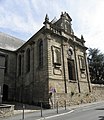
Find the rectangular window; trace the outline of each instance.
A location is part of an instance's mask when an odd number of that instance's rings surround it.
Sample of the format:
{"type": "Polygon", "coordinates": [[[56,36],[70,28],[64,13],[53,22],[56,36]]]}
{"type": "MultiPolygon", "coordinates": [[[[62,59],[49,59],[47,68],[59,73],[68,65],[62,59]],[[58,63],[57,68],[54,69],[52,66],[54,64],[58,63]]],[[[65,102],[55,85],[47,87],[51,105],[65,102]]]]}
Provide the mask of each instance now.
{"type": "Polygon", "coordinates": [[[85,61],[84,57],[79,55],[78,57],[79,61],[79,65],[81,72],[84,72],[85,70],[85,61]]]}
{"type": "Polygon", "coordinates": [[[52,47],[52,51],[53,63],[54,65],[59,66],[61,65],[61,49],[57,47],[53,46],[52,47]]]}
{"type": "Polygon", "coordinates": [[[68,59],[68,70],[69,80],[75,80],[76,76],[75,78],[75,67],[74,60],[72,60],[68,59]]]}

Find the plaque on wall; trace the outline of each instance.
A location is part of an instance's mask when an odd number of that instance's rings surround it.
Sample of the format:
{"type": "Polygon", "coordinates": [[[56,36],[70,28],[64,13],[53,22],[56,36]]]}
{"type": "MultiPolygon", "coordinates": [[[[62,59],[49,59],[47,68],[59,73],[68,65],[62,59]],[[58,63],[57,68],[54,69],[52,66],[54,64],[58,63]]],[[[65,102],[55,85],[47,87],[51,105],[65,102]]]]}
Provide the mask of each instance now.
{"type": "Polygon", "coordinates": [[[61,69],[59,69],[53,68],[53,74],[56,75],[61,75],[62,73],[61,69]]]}

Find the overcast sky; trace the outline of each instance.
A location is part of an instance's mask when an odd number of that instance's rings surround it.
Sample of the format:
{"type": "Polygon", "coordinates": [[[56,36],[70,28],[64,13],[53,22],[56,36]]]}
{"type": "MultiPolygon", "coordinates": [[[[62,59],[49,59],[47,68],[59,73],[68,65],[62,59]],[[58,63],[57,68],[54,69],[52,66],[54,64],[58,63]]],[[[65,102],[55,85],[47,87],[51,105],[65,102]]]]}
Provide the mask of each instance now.
{"type": "Polygon", "coordinates": [[[16,37],[22,39],[26,41],[27,40],[40,29],[43,25],[44,20],[46,13],[48,14],[50,22],[55,16],[58,20],[60,17],[61,12],[65,12],[65,11],[69,14],[72,19],[72,27],[74,31],[74,34],[78,36],[80,38],[81,35],[83,35],[86,42],[86,46],[89,47],[93,48],[97,48],[100,49],[104,54],[104,27],[103,29],[104,25],[104,0],[0,0],[0,32],[3,32],[16,37]]]}

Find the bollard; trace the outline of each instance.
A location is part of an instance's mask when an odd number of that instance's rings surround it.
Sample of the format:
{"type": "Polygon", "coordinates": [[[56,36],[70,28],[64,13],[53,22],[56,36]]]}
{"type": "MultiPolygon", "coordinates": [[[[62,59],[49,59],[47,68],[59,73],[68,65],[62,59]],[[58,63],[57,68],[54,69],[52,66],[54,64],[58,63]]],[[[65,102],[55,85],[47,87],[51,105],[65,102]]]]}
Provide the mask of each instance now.
{"type": "Polygon", "coordinates": [[[65,105],[65,111],[66,109],[66,100],[64,101],[65,105]]]}
{"type": "Polygon", "coordinates": [[[41,104],[41,118],[43,116],[42,113],[42,101],[41,104]]]}
{"type": "Polygon", "coordinates": [[[23,103],[23,109],[22,120],[24,120],[24,115],[25,105],[23,103]]]}
{"type": "Polygon", "coordinates": [[[57,115],[58,113],[58,100],[57,102],[57,115]]]}

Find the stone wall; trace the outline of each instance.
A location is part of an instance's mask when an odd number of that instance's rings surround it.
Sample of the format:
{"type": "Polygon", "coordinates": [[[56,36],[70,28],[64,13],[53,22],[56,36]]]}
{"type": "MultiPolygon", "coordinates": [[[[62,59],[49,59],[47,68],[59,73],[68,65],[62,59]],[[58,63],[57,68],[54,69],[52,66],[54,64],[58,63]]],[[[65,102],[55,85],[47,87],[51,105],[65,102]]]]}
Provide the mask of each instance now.
{"type": "Polygon", "coordinates": [[[5,62],[5,56],[0,53],[0,96],[2,94],[3,90],[4,78],[4,74],[5,62]]]}
{"type": "Polygon", "coordinates": [[[92,92],[96,100],[96,101],[100,101],[104,100],[104,85],[96,85],[92,84],[92,92]]]}
{"type": "Polygon", "coordinates": [[[14,105],[6,105],[2,104],[1,106],[0,104],[0,117],[10,116],[14,114],[14,105]]]}
{"type": "Polygon", "coordinates": [[[54,93],[52,97],[52,100],[55,107],[57,103],[58,101],[59,106],[64,106],[66,100],[66,102],[67,106],[76,105],[88,103],[99,101],[100,101],[104,100],[104,85],[93,85],[92,83],[92,92],[80,93],[75,93],[73,92],[65,94],[67,93],[54,93]]]}

